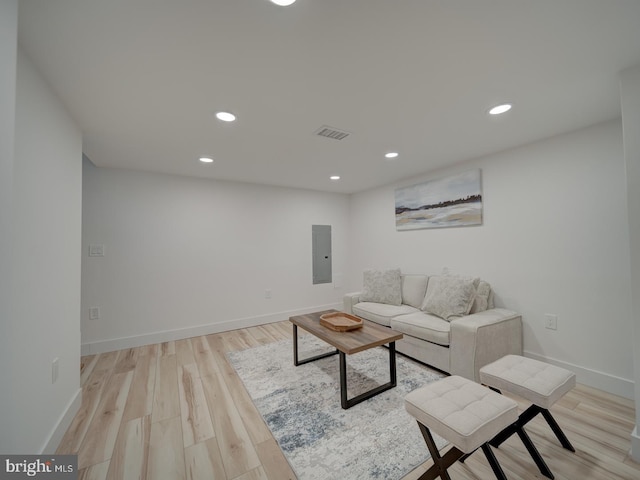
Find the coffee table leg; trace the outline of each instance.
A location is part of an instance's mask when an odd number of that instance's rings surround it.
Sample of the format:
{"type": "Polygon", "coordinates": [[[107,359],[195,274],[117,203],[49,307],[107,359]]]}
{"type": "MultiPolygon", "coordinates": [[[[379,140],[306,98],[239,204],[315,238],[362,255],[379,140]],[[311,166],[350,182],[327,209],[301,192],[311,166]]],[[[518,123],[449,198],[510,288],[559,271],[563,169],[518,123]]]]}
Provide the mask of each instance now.
{"type": "Polygon", "coordinates": [[[294,366],[298,366],[299,365],[298,358],[298,340],[297,329],[298,331],[297,325],[293,324],[293,346],[294,362],[294,366]]]}
{"type": "Polygon", "coordinates": [[[343,409],[347,409],[378,394],[390,389],[396,387],[397,383],[396,361],[395,346],[395,342],[389,342],[389,356],[390,378],[389,382],[374,388],[351,399],[347,399],[347,379],[346,356],[343,352],[339,351],[340,361],[340,383],[341,405],[343,409]]]}
{"type": "Polygon", "coordinates": [[[395,342],[390,342],[389,347],[390,372],[390,383],[393,388],[397,385],[396,360],[395,342]]]}
{"type": "Polygon", "coordinates": [[[293,328],[293,349],[294,365],[297,366],[334,355],[338,353],[338,350],[333,351],[323,354],[318,355],[301,360],[299,360],[298,349],[298,328],[296,324],[292,324],[293,328]]]}
{"type": "Polygon", "coordinates": [[[347,384],[346,361],[346,357],[345,353],[340,351],[339,354],[340,381],[341,403],[342,409],[347,409],[351,407],[350,403],[347,398],[347,384]]]}

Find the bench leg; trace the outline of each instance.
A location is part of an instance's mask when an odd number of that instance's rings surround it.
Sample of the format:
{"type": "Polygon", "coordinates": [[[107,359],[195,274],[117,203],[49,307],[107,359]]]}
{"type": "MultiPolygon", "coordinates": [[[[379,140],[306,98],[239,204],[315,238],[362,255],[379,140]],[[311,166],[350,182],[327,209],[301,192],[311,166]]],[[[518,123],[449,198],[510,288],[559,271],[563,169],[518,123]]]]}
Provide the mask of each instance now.
{"type": "MultiPolygon", "coordinates": [[[[432,435],[429,429],[419,422],[417,422],[430,453],[434,463],[418,480],[434,480],[439,477],[443,480],[452,480],[447,471],[447,469],[457,461],[466,459],[471,453],[465,454],[453,445],[444,456],[440,456],[439,452],[432,435]]],[[[497,479],[498,480],[507,480],[506,476],[488,443],[484,443],[481,447],[497,479]]]]}
{"type": "Polygon", "coordinates": [[[519,426],[516,431],[530,455],[538,467],[541,473],[545,476],[552,480],[554,479],[554,476],[539,452],[528,435],[523,428],[519,426]]]}
{"type": "Polygon", "coordinates": [[[554,480],[554,476],[539,452],[524,429],[524,426],[542,410],[538,405],[532,405],[521,414],[516,422],[507,427],[499,433],[488,443],[497,449],[500,445],[514,434],[517,433],[530,455],[543,475],[554,480]]]}
{"type": "Polygon", "coordinates": [[[491,445],[497,448],[505,441],[516,432],[518,427],[523,427],[536,416],[541,413],[564,448],[575,453],[575,449],[570,442],[555,420],[550,411],[532,403],[519,417],[518,421],[514,424],[501,432],[490,441],[491,445]]]}
{"type": "Polygon", "coordinates": [[[572,452],[575,452],[575,449],[570,442],[555,420],[550,411],[546,409],[541,409],[541,413],[546,420],[552,430],[564,448],[572,452]]]}
{"type": "Polygon", "coordinates": [[[470,455],[476,451],[468,453],[467,453],[462,456],[459,460],[462,463],[464,463],[466,459],[470,456],[472,456],[470,455]]]}
{"type": "Polygon", "coordinates": [[[493,447],[497,448],[505,441],[517,432],[517,428],[522,428],[540,412],[541,408],[536,405],[531,404],[528,409],[523,412],[515,423],[505,429],[494,437],[490,442],[493,447]]]}
{"type": "Polygon", "coordinates": [[[495,475],[498,480],[508,480],[498,461],[490,447],[488,443],[484,443],[481,447],[495,475]]]}
{"type": "Polygon", "coordinates": [[[424,439],[426,443],[434,463],[424,474],[419,477],[419,480],[434,480],[439,477],[443,480],[452,480],[448,473],[447,469],[460,458],[464,454],[460,450],[453,446],[444,456],[440,456],[439,452],[431,433],[428,428],[419,422],[417,422],[424,439]]]}

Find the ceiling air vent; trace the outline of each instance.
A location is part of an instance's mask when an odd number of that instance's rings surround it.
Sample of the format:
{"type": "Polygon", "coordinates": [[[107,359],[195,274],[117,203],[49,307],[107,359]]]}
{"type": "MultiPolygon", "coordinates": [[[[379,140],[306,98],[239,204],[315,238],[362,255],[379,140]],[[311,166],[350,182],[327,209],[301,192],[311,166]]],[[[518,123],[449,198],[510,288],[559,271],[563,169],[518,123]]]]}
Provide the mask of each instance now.
{"type": "Polygon", "coordinates": [[[345,131],[339,130],[332,127],[326,126],[321,126],[315,133],[316,135],[333,139],[338,140],[342,140],[351,134],[345,131]]]}

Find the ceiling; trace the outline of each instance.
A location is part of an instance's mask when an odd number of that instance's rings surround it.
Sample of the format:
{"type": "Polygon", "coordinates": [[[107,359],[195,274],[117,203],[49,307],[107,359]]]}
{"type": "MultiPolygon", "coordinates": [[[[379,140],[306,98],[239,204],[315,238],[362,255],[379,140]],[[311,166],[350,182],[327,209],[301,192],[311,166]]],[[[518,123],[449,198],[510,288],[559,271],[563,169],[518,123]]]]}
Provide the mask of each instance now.
{"type": "Polygon", "coordinates": [[[279,7],[266,0],[19,0],[19,44],[63,102],[83,133],[83,151],[95,165],[344,193],[352,193],[405,179],[443,166],[500,151],[620,116],[618,85],[620,70],[640,64],[640,0],[299,0],[289,7],[279,7]],[[314,134],[324,124],[351,133],[341,141],[314,134]],[[489,107],[506,101],[514,103],[512,111],[497,117],[486,115],[489,107]],[[215,111],[230,110],[239,118],[231,124],[216,120],[215,111]],[[197,160],[204,154],[216,160],[207,166],[197,160]],[[395,160],[384,159],[385,152],[400,152],[395,160]]]}

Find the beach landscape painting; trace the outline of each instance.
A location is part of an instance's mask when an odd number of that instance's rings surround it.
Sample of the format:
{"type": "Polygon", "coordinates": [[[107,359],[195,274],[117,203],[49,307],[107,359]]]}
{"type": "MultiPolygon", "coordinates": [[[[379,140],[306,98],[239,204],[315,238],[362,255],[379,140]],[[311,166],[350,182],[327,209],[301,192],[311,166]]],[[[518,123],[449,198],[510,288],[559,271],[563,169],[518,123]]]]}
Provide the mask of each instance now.
{"type": "Polygon", "coordinates": [[[474,169],[465,172],[415,185],[396,189],[395,194],[395,205],[396,227],[397,231],[419,229],[477,225],[482,224],[482,197],[480,169],[474,169]]]}

